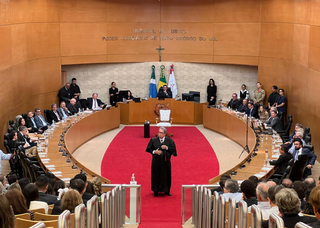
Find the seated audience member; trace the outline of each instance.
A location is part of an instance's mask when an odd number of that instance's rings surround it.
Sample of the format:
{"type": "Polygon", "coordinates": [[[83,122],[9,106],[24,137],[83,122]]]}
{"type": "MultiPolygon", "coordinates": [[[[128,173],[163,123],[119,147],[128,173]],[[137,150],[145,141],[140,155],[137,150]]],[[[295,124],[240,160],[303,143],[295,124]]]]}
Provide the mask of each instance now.
{"type": "Polygon", "coordinates": [[[239,108],[240,104],[240,102],[237,98],[237,94],[235,93],[233,93],[232,96],[232,98],[229,102],[227,106],[228,107],[229,107],[234,110],[237,110],[239,108]]]}
{"type": "MultiPolygon", "coordinates": [[[[297,194],[293,189],[283,188],[285,189],[282,189],[277,193],[275,197],[278,208],[284,223],[284,227],[289,228],[294,228],[297,222],[303,222],[307,224],[310,223],[318,221],[316,220],[318,219],[308,216],[299,216],[301,203],[297,194]]],[[[268,221],[264,221],[266,222],[263,222],[263,227],[265,228],[269,227],[268,221]]]]}
{"type": "Polygon", "coordinates": [[[44,130],[38,129],[38,128],[34,119],[34,113],[32,111],[28,111],[26,121],[26,125],[30,132],[39,133],[41,134],[43,131],[44,130]],[[31,127],[31,131],[30,129],[31,127]]]}
{"type": "Polygon", "coordinates": [[[269,217],[272,213],[279,214],[279,209],[277,205],[276,204],[275,197],[278,192],[285,187],[278,185],[273,185],[275,186],[271,186],[268,190],[268,200],[271,208],[266,210],[262,213],[264,218],[269,219],[269,217]]]}
{"type": "Polygon", "coordinates": [[[39,201],[45,202],[49,205],[53,204],[57,201],[57,197],[49,194],[46,194],[48,189],[49,184],[49,180],[48,177],[44,176],[39,176],[36,180],[35,184],[38,188],[39,194],[39,201]]]}
{"type": "Polygon", "coordinates": [[[313,189],[308,189],[305,194],[306,195],[305,199],[306,203],[304,207],[302,212],[301,212],[302,214],[311,215],[315,215],[313,208],[313,207],[310,202],[310,194],[313,189]]]}
{"type": "Polygon", "coordinates": [[[30,210],[36,209],[43,208],[45,209],[45,213],[48,214],[48,204],[39,200],[39,194],[38,189],[36,185],[32,183],[26,185],[23,190],[23,194],[26,200],[27,207],[30,210]]]}
{"type": "Polygon", "coordinates": [[[68,109],[66,106],[66,104],[64,101],[60,103],[60,107],[58,109],[57,107],[57,112],[59,113],[62,118],[62,119],[66,119],[67,117],[72,115],[72,114],[68,109]]]}
{"type": "Polygon", "coordinates": [[[0,190],[0,194],[4,194],[6,191],[6,189],[4,187],[5,187],[7,183],[7,179],[5,175],[1,174],[0,175],[0,183],[2,184],[3,188],[1,192],[0,190]]]}
{"type": "Polygon", "coordinates": [[[28,177],[24,177],[20,179],[19,180],[18,182],[20,186],[22,191],[23,191],[24,187],[30,183],[30,179],[28,177]]]}
{"type": "MultiPolygon", "coordinates": [[[[166,86],[168,85],[163,85],[159,90],[158,95],[157,93],[157,97],[164,98],[172,98],[172,93],[171,89],[166,86]]],[[[132,98],[133,100],[133,97],[132,98]]]]}
{"type": "Polygon", "coordinates": [[[10,160],[15,154],[16,153],[8,154],[4,154],[0,149],[0,175],[2,173],[2,169],[1,162],[3,160],[10,160]]]}
{"type": "Polygon", "coordinates": [[[250,117],[258,118],[258,113],[256,108],[253,103],[248,103],[248,108],[246,112],[246,114],[250,117]]]}
{"type": "Polygon", "coordinates": [[[232,179],[227,179],[229,180],[226,180],[224,188],[224,193],[223,195],[226,201],[230,200],[229,199],[229,198],[233,198],[237,204],[242,198],[242,193],[239,192],[239,188],[238,183],[236,180],[232,179]]]}
{"type": "Polygon", "coordinates": [[[269,95],[268,100],[268,108],[271,109],[271,107],[275,107],[277,105],[277,101],[280,95],[279,96],[278,89],[278,88],[275,84],[273,87],[272,85],[272,93],[269,95]]]}
{"type": "Polygon", "coordinates": [[[292,140],[295,135],[297,131],[301,131],[303,135],[304,131],[302,124],[298,123],[296,124],[295,125],[295,129],[292,135],[290,136],[290,140],[292,140]]]}
{"type": "Polygon", "coordinates": [[[246,113],[248,109],[248,103],[247,99],[243,99],[242,102],[242,104],[238,107],[238,111],[241,112],[242,112],[246,113]]]}
{"type": "Polygon", "coordinates": [[[240,100],[241,103],[245,98],[246,100],[249,99],[249,93],[246,88],[246,85],[244,84],[242,84],[241,89],[238,94],[238,96],[240,100]]]}
{"type": "Polygon", "coordinates": [[[22,115],[18,115],[14,118],[16,119],[14,128],[16,131],[19,127],[19,121],[22,117],[22,115]]]}
{"type": "Polygon", "coordinates": [[[21,126],[26,126],[27,128],[29,134],[29,131],[32,131],[32,127],[27,127],[26,124],[26,120],[24,118],[20,118],[18,122],[18,128],[21,126]]]}
{"type": "Polygon", "coordinates": [[[246,180],[241,183],[240,188],[243,196],[242,197],[245,202],[246,202],[248,207],[250,207],[252,205],[256,205],[258,201],[257,202],[256,194],[256,190],[254,185],[250,180],[246,180]]]}
{"type": "Polygon", "coordinates": [[[314,178],[308,177],[310,178],[306,178],[304,181],[305,185],[306,185],[307,189],[314,189],[312,188],[316,187],[316,182],[314,178]]]}
{"type": "Polygon", "coordinates": [[[278,159],[276,160],[271,160],[270,163],[272,165],[278,166],[278,169],[276,171],[277,174],[283,174],[285,171],[288,165],[289,161],[293,158],[291,154],[288,151],[288,146],[284,144],[281,144],[279,148],[280,155],[278,159]]]}
{"type": "MultiPolygon", "coordinates": [[[[80,174],[82,173],[78,174],[73,178],[76,179],[82,179],[80,180],[84,181],[86,189],[88,184],[87,182],[87,178],[85,174],[80,174]]],[[[82,198],[86,200],[87,201],[91,199],[94,195],[94,194],[89,193],[85,191],[83,194],[82,198]]]]}
{"type": "Polygon", "coordinates": [[[219,181],[219,187],[216,188],[211,190],[212,194],[213,194],[214,191],[216,191],[220,194],[223,194],[224,190],[224,188],[226,180],[231,179],[231,176],[228,174],[222,174],[219,181]]]}
{"type": "Polygon", "coordinates": [[[22,190],[19,184],[18,183],[14,183],[12,184],[8,187],[8,191],[9,189],[13,190],[11,189],[16,189],[20,191],[21,193],[22,191],[22,190]]]}
{"type": "Polygon", "coordinates": [[[302,211],[306,203],[305,198],[305,192],[307,191],[307,187],[304,182],[300,181],[294,181],[292,185],[292,187],[296,192],[297,193],[299,198],[301,202],[301,209],[302,211]]]}
{"type": "Polygon", "coordinates": [[[49,123],[58,122],[62,120],[62,115],[61,117],[57,110],[57,106],[56,104],[52,104],[51,107],[51,109],[48,114],[48,121],[49,123]]]}
{"type": "Polygon", "coordinates": [[[80,88],[77,84],[77,80],[76,78],[72,78],[71,84],[70,85],[70,89],[71,97],[76,99],[78,100],[80,96],[81,93],[80,88]]]}
{"type": "Polygon", "coordinates": [[[316,186],[311,192],[309,197],[309,201],[313,208],[314,214],[318,221],[317,221],[313,223],[308,224],[309,226],[314,227],[320,227],[320,199],[320,186],[316,186]]]}
{"type": "Polygon", "coordinates": [[[94,195],[94,188],[93,184],[89,181],[87,181],[86,193],[88,193],[94,195]]]}
{"type": "Polygon", "coordinates": [[[278,132],[278,131],[282,131],[283,129],[282,123],[281,122],[276,112],[272,110],[270,113],[271,113],[271,118],[264,123],[267,127],[272,127],[272,129],[278,132]]]}
{"type": "Polygon", "coordinates": [[[281,184],[283,186],[286,188],[292,188],[292,183],[291,179],[286,178],[284,179],[283,180],[281,184]]]}
{"type": "Polygon", "coordinates": [[[301,139],[297,138],[292,140],[295,147],[295,149],[292,155],[294,159],[294,161],[296,161],[298,160],[298,156],[302,154],[306,154],[308,157],[307,165],[305,171],[304,170],[304,175],[305,177],[311,175],[311,169],[313,166],[315,162],[317,157],[314,153],[314,152],[309,149],[310,148],[305,148],[302,146],[302,142],[301,139]]]}
{"type": "Polygon", "coordinates": [[[286,97],[284,95],[284,89],[279,89],[279,97],[278,99],[275,107],[277,107],[279,115],[283,116],[282,120],[283,120],[286,113],[286,97]]]}
{"type": "Polygon", "coordinates": [[[7,180],[9,185],[13,184],[14,183],[18,183],[18,176],[15,174],[10,174],[8,175],[7,176],[7,180]]]}
{"type": "Polygon", "coordinates": [[[67,106],[68,109],[71,113],[73,115],[78,112],[76,106],[76,99],[72,98],[70,101],[70,102],[67,106]]]}
{"type": "Polygon", "coordinates": [[[37,156],[37,148],[36,146],[37,144],[27,136],[27,128],[25,126],[21,126],[19,129],[18,137],[18,141],[20,142],[24,142],[24,144],[23,146],[25,150],[25,154],[29,157],[33,157],[37,156]]]}
{"type": "MultiPolygon", "coordinates": [[[[257,207],[261,210],[262,216],[264,220],[268,219],[268,216],[265,211],[271,208],[270,204],[268,200],[268,191],[270,187],[267,183],[262,182],[260,183],[259,183],[256,189],[256,193],[258,202],[257,207]]],[[[252,210],[250,209],[252,208],[248,208],[248,211],[252,210]]]]}
{"type": "Polygon", "coordinates": [[[34,118],[37,128],[44,131],[47,130],[49,125],[50,125],[41,114],[41,109],[37,108],[35,110],[35,114],[34,118]]]}
{"type": "Polygon", "coordinates": [[[97,110],[101,110],[105,104],[99,99],[98,98],[98,93],[93,93],[92,96],[92,98],[88,98],[87,101],[88,108],[86,109],[97,110]]]}
{"type": "Polygon", "coordinates": [[[265,109],[263,105],[262,104],[259,108],[258,114],[260,121],[265,122],[269,119],[269,114],[267,110],[265,109]]]}
{"type": "Polygon", "coordinates": [[[255,188],[256,188],[259,182],[259,180],[256,176],[252,175],[254,176],[251,176],[247,179],[253,183],[255,188]]]}
{"type": "Polygon", "coordinates": [[[15,219],[14,214],[10,206],[10,204],[6,197],[2,195],[0,195],[0,227],[3,228],[15,228],[15,219]]]}
{"type": "MultiPolygon", "coordinates": [[[[295,137],[294,135],[293,139],[298,138],[301,139],[302,143],[302,146],[305,146],[305,141],[303,139],[303,133],[301,131],[297,131],[295,134],[295,137]]],[[[292,153],[294,152],[295,148],[293,141],[293,140],[291,142],[287,142],[284,144],[287,144],[290,149],[289,148],[289,153],[293,154],[292,153]]]]}
{"type": "Polygon", "coordinates": [[[102,187],[102,182],[100,178],[98,177],[94,177],[92,181],[93,186],[94,190],[94,195],[97,195],[99,197],[103,194],[102,187]]]}
{"type": "Polygon", "coordinates": [[[18,140],[17,142],[18,138],[18,134],[17,131],[14,130],[10,132],[9,135],[9,139],[7,143],[7,144],[11,151],[14,149],[15,149],[19,146],[19,142],[17,145],[18,140]]]}
{"type": "Polygon", "coordinates": [[[0,181],[0,195],[3,195],[6,191],[4,186],[0,181]]]}
{"type": "Polygon", "coordinates": [[[63,210],[68,210],[72,213],[74,213],[75,209],[78,205],[82,204],[83,202],[82,198],[80,194],[77,190],[70,189],[64,194],[61,200],[61,212],[65,211],[63,210]]]}
{"type": "Polygon", "coordinates": [[[59,100],[60,104],[62,101],[66,102],[67,105],[69,103],[71,98],[70,83],[66,83],[65,86],[60,89],[58,93],[59,100]]]}
{"type": "Polygon", "coordinates": [[[25,198],[23,194],[20,190],[16,189],[10,189],[6,192],[5,196],[8,200],[12,208],[15,215],[23,214],[25,213],[29,213],[30,215],[30,220],[34,220],[34,213],[28,210],[25,198]]]}
{"type": "Polygon", "coordinates": [[[64,189],[66,188],[65,183],[64,181],[59,180],[57,181],[56,181],[53,187],[53,195],[58,196],[59,196],[59,189],[64,189]]]}
{"type": "MultiPolygon", "coordinates": [[[[70,182],[70,189],[72,189],[77,190],[80,194],[82,198],[83,202],[86,207],[88,199],[87,200],[83,198],[83,194],[85,193],[86,189],[86,184],[83,180],[79,179],[71,179],[70,182]]],[[[62,200],[57,200],[52,211],[53,216],[54,215],[58,215],[62,213],[63,211],[61,207],[62,200]]],[[[64,197],[63,195],[62,198],[64,197]]]]}
{"type": "Polygon", "coordinates": [[[276,182],[272,180],[268,180],[267,183],[269,186],[270,187],[277,185],[277,183],[276,182]]]}
{"type": "Polygon", "coordinates": [[[253,94],[253,98],[254,104],[263,105],[263,102],[265,98],[265,91],[261,88],[262,86],[263,85],[259,82],[257,82],[257,88],[258,89],[254,90],[253,94]]]}

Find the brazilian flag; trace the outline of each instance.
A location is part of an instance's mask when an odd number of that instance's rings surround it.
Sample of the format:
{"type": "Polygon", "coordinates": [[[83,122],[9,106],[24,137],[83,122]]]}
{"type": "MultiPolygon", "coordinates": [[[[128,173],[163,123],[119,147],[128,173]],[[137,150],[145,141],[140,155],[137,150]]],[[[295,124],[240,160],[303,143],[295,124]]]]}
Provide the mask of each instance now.
{"type": "Polygon", "coordinates": [[[161,65],[160,70],[161,68],[161,73],[158,86],[158,92],[159,90],[162,86],[167,85],[167,84],[164,72],[165,66],[163,65],[161,65]]]}

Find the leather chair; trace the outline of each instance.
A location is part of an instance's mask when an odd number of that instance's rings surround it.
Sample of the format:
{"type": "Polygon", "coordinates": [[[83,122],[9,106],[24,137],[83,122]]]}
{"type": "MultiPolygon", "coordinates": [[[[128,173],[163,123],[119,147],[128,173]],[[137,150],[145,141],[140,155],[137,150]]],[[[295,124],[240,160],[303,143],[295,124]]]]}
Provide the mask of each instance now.
{"type": "Polygon", "coordinates": [[[46,121],[50,124],[52,124],[47,120],[49,120],[48,116],[49,118],[49,112],[50,110],[49,109],[45,109],[44,112],[44,117],[46,121]]]}
{"type": "Polygon", "coordinates": [[[21,115],[25,120],[27,117],[27,113],[22,113],[21,115]]]}
{"type": "Polygon", "coordinates": [[[80,99],[79,101],[81,106],[83,109],[87,109],[88,108],[87,99],[80,99]]]}
{"type": "Polygon", "coordinates": [[[294,163],[294,159],[290,159],[290,162],[289,160],[288,165],[284,173],[282,174],[273,174],[273,177],[272,175],[271,179],[276,178],[280,180],[279,183],[282,183],[283,179],[288,178],[286,177],[290,176],[294,163]]]}
{"type": "Polygon", "coordinates": [[[292,123],[292,115],[288,115],[287,121],[286,122],[284,126],[284,130],[282,131],[278,131],[278,133],[281,137],[283,141],[287,141],[285,140],[289,139],[290,135],[289,137],[290,130],[292,123]]]}
{"type": "Polygon", "coordinates": [[[303,138],[306,144],[310,144],[311,143],[311,139],[310,128],[309,127],[305,127],[303,138]]]}
{"type": "Polygon", "coordinates": [[[297,181],[302,181],[304,176],[304,172],[308,159],[307,155],[305,154],[303,154],[298,156],[298,160],[295,162],[293,166],[290,174],[289,177],[292,181],[293,182],[299,180],[297,181]]]}

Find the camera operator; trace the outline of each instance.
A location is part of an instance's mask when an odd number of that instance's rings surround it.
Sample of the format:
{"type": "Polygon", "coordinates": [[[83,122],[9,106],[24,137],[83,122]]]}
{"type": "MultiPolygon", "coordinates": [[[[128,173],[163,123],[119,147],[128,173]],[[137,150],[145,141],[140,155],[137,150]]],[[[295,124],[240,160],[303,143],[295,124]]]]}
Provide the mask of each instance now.
{"type": "Polygon", "coordinates": [[[16,144],[23,145],[18,149],[26,151],[25,152],[25,155],[29,157],[36,157],[37,155],[37,149],[36,145],[37,145],[34,141],[36,140],[31,140],[27,135],[27,127],[23,126],[21,126],[19,127],[19,131],[17,134],[17,140],[16,144]]]}

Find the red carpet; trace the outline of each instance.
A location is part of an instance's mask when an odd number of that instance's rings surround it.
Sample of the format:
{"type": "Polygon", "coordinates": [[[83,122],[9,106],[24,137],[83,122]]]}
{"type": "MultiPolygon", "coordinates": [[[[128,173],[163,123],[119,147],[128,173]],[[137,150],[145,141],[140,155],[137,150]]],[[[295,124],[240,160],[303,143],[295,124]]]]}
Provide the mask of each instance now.
{"type": "MultiPolygon", "coordinates": [[[[217,158],[212,148],[207,140],[199,130],[195,127],[173,127],[168,129],[169,132],[174,134],[173,141],[174,139],[177,149],[178,157],[172,157],[172,186],[171,190],[172,196],[165,196],[160,194],[156,197],[152,197],[151,184],[151,154],[145,152],[146,147],[150,139],[143,138],[143,127],[127,126],[118,133],[109,146],[102,161],[101,170],[102,176],[109,178],[114,183],[122,184],[125,183],[129,184],[132,173],[135,173],[136,181],[141,184],[142,192],[142,202],[141,223],[139,228],[151,227],[156,228],[158,227],[181,228],[181,185],[200,184],[207,184],[209,179],[219,174],[219,166],[217,158]]],[[[151,127],[151,137],[159,130],[155,127],[151,127]]]]}

